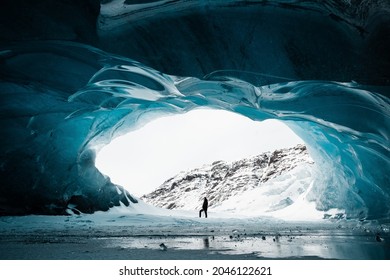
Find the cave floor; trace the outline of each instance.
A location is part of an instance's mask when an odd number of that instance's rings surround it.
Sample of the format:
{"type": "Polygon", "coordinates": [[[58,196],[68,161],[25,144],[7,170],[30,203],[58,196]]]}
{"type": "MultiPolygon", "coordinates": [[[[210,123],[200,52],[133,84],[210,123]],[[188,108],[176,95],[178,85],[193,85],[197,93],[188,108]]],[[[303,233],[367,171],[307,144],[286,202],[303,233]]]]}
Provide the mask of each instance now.
{"type": "Polygon", "coordinates": [[[138,214],[126,215],[117,213],[109,215],[102,214],[63,216],[40,216],[0,217],[0,259],[5,260],[122,260],[133,259],[144,260],[153,259],[170,260],[241,259],[346,259],[353,260],[390,259],[390,235],[388,225],[350,221],[289,222],[264,218],[251,218],[245,219],[225,218],[170,217],[138,214]]]}

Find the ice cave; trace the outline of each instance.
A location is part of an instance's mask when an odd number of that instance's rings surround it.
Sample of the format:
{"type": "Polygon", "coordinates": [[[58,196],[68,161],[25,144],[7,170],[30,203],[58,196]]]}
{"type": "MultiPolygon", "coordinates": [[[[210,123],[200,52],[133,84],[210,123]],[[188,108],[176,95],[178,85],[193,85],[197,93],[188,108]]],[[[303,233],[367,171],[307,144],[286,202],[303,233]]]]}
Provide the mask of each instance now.
{"type": "Polygon", "coordinates": [[[114,184],[94,166],[96,153],[113,139],[139,127],[156,118],[170,114],[181,114],[197,108],[210,108],[231,111],[255,120],[276,119],[283,121],[304,140],[316,164],[317,175],[313,187],[306,197],[315,203],[318,210],[343,209],[349,219],[388,220],[390,216],[390,51],[390,3],[384,0],[364,1],[301,1],[297,0],[255,1],[228,0],[224,1],[126,1],[122,0],[56,1],[47,0],[34,4],[26,0],[6,0],[0,11],[0,88],[1,97],[0,188],[0,215],[48,214],[61,216],[71,206],[84,213],[107,210],[115,206],[136,204],[138,200],[120,186],[114,184]]]}

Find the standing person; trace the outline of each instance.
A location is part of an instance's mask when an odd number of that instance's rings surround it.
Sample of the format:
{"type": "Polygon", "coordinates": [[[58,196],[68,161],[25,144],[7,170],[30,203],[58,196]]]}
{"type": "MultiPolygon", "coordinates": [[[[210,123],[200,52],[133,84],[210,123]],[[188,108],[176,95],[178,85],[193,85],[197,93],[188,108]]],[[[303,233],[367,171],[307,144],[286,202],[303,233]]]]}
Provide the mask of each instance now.
{"type": "Polygon", "coordinates": [[[201,217],[201,214],[204,210],[205,216],[206,219],[207,217],[208,201],[206,197],[205,196],[204,201],[202,207],[202,208],[199,212],[199,217],[201,217]]]}

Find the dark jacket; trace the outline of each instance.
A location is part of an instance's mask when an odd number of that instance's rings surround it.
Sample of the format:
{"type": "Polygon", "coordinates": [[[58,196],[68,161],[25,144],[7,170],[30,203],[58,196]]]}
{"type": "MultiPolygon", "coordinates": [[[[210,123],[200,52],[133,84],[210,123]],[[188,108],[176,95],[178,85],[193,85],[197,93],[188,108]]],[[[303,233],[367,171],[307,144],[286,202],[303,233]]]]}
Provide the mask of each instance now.
{"type": "Polygon", "coordinates": [[[208,201],[205,197],[204,200],[203,204],[202,209],[207,210],[208,206],[208,201]]]}

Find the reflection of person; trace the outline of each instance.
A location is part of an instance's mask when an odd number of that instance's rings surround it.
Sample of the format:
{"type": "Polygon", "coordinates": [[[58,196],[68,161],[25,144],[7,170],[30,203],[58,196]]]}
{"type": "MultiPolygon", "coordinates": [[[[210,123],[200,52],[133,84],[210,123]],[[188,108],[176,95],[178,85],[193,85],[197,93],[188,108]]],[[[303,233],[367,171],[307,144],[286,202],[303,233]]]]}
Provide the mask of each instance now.
{"type": "Polygon", "coordinates": [[[207,217],[208,201],[206,197],[205,196],[204,201],[202,207],[202,208],[199,213],[199,217],[201,217],[201,214],[204,210],[205,215],[205,218],[207,218],[207,217]]]}
{"type": "Polygon", "coordinates": [[[203,244],[205,249],[208,249],[210,246],[209,242],[209,238],[207,237],[205,238],[203,238],[203,244]]]}

